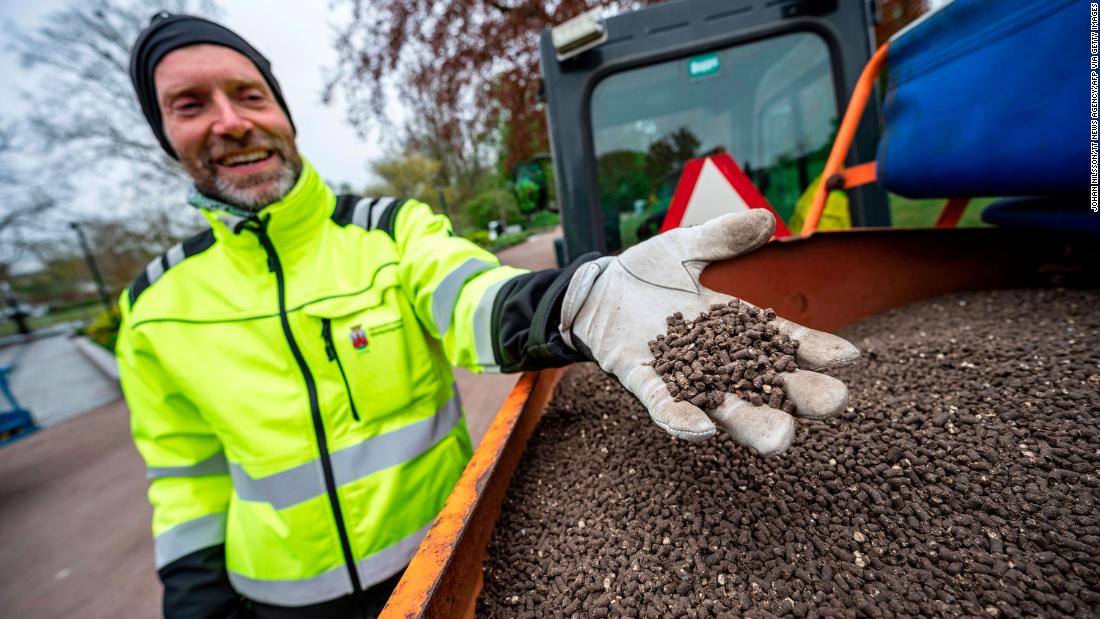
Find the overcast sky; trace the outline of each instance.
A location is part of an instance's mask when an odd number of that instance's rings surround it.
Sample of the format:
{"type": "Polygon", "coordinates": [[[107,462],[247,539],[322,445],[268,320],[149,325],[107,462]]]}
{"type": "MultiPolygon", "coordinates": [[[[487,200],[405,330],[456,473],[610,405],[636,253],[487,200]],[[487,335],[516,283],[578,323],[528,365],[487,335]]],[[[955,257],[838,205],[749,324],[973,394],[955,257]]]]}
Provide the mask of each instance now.
{"type": "MultiPolygon", "coordinates": [[[[309,2],[286,0],[219,0],[223,13],[222,22],[243,36],[271,60],[274,72],[282,87],[297,128],[299,148],[314,164],[324,178],[336,182],[347,181],[359,189],[372,180],[366,164],[371,160],[379,158],[382,152],[375,135],[370,141],[362,140],[347,122],[344,107],[338,103],[328,107],[319,102],[323,83],[323,68],[334,66],[336,57],[332,44],[333,26],[342,17],[325,2],[309,2]]],[[[32,87],[35,77],[22,70],[4,40],[0,55],[0,116],[10,121],[22,105],[17,92],[32,87]]],[[[52,12],[66,6],[67,0],[0,0],[0,16],[24,28],[32,28],[52,12]]],[[[390,112],[398,116],[401,111],[399,102],[390,103],[390,112]]]]}
{"type": "MultiPolygon", "coordinates": [[[[329,2],[281,0],[216,0],[223,12],[223,23],[240,33],[270,59],[288,101],[298,132],[299,149],[313,162],[324,178],[336,182],[348,181],[358,189],[373,181],[366,165],[383,154],[377,128],[369,140],[361,139],[347,122],[345,110],[340,101],[329,107],[320,102],[324,68],[334,66],[336,57],[332,44],[333,25],[345,18],[344,12],[332,9],[329,2]]],[[[7,40],[0,39],[4,44],[0,46],[0,118],[10,121],[19,114],[22,104],[18,91],[32,88],[35,77],[20,69],[16,57],[7,48],[7,40]]],[[[69,0],[0,0],[0,19],[13,21],[21,28],[33,28],[52,12],[64,7],[69,0]]],[[[391,95],[387,110],[398,123],[403,111],[399,99],[391,95]]],[[[931,0],[933,8],[945,4],[947,0],[931,0]]]]}

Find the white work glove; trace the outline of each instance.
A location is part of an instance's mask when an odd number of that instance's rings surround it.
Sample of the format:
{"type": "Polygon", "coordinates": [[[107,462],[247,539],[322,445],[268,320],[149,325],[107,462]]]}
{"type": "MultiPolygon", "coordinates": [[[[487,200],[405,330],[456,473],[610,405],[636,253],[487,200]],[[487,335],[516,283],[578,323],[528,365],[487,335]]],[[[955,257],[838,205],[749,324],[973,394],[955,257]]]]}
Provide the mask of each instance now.
{"type": "MultiPolygon", "coordinates": [[[[755,208],[747,212],[722,216],[696,227],[674,229],[630,248],[617,257],[605,257],[581,266],[572,277],[562,303],[560,331],[568,345],[587,354],[641,401],[656,424],[677,438],[696,442],[714,436],[718,425],[739,443],[766,455],[781,453],[790,445],[797,425],[791,414],[766,406],[755,406],[729,393],[718,409],[703,411],[686,401],[675,401],[661,378],[650,364],[654,359],[647,342],[667,332],[666,317],[681,311],[685,320],[693,319],[713,304],[729,302],[731,297],[703,288],[698,279],[708,262],[735,257],[759,247],[771,238],[776,223],[771,212],[755,208]]],[[[800,369],[783,375],[784,390],[800,417],[821,418],[838,412],[847,405],[847,387],[837,379],[812,371],[848,365],[859,357],[859,350],[842,338],[778,318],[774,321],[780,331],[799,342],[796,359],[800,369]]]]}

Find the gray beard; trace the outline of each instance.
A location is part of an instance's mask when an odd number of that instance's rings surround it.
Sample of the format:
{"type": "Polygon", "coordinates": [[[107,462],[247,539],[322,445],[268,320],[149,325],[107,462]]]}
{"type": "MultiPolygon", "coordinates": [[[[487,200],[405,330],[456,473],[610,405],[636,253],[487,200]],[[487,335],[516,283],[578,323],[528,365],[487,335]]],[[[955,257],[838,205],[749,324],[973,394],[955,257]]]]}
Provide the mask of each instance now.
{"type": "Polygon", "coordinates": [[[217,174],[214,178],[214,187],[210,188],[209,196],[230,205],[254,212],[258,212],[268,205],[281,199],[293,188],[297,180],[300,170],[295,170],[292,163],[283,158],[280,168],[272,172],[252,178],[259,184],[275,179],[277,182],[271,190],[259,193],[251,190],[247,187],[239,187],[217,174]]]}

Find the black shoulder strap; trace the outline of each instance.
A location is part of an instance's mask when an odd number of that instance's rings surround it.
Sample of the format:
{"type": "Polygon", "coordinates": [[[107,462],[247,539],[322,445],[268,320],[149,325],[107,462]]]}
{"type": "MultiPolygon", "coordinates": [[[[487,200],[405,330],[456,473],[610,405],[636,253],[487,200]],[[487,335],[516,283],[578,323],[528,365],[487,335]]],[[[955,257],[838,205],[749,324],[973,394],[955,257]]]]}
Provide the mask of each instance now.
{"type": "Polygon", "coordinates": [[[188,258],[203,252],[213,245],[215,241],[213,230],[208,229],[177,244],[164,253],[150,261],[143,271],[129,287],[129,299],[131,308],[141,293],[158,280],[168,270],[188,258]]]}
{"type": "Polygon", "coordinates": [[[396,224],[397,215],[400,209],[409,200],[402,198],[398,198],[392,200],[384,209],[381,214],[379,219],[378,228],[383,231],[392,238],[394,238],[394,232],[396,224]]]}
{"type": "Polygon", "coordinates": [[[341,226],[355,225],[368,230],[381,230],[392,238],[394,237],[394,229],[398,211],[409,200],[402,198],[380,197],[366,197],[348,194],[337,195],[337,202],[332,215],[333,222],[341,226]]]}
{"type": "Polygon", "coordinates": [[[353,194],[341,194],[336,197],[336,205],[332,215],[333,221],[343,227],[351,222],[353,212],[361,197],[353,194]]]}

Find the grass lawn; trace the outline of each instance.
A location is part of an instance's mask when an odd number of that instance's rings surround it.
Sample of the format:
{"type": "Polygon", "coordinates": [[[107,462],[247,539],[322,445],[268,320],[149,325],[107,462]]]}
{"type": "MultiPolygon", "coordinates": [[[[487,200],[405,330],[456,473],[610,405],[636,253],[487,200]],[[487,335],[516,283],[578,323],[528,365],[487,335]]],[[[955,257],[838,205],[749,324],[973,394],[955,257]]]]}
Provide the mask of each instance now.
{"type": "MultiPolygon", "coordinates": [[[[943,206],[945,199],[930,199],[914,200],[890,193],[889,199],[892,227],[899,228],[924,228],[933,226],[943,206]]],[[[974,198],[968,204],[958,225],[960,227],[978,227],[987,225],[980,220],[980,213],[984,208],[999,198],[974,198]]]]}
{"type": "MultiPolygon", "coordinates": [[[[32,330],[36,330],[60,323],[72,321],[90,322],[104,309],[100,303],[95,303],[80,307],[72,308],[61,311],[48,313],[44,316],[28,318],[28,322],[32,330]]],[[[17,327],[14,321],[4,319],[0,321],[0,336],[5,336],[17,333],[17,327]]]]}

